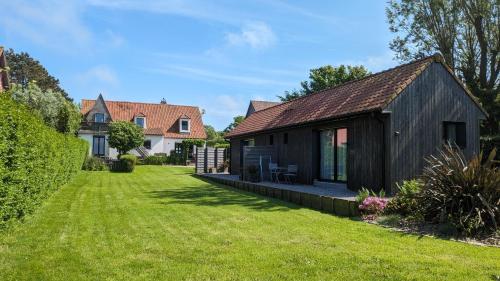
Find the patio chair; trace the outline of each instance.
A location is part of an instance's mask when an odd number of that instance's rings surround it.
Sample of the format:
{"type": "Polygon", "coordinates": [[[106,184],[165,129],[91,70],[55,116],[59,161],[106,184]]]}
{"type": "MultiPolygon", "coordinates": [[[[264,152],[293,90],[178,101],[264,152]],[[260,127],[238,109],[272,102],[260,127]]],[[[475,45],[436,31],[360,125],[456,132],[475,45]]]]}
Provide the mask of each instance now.
{"type": "Polygon", "coordinates": [[[270,162],[269,165],[269,169],[271,182],[275,181],[273,180],[276,179],[279,183],[278,175],[278,171],[279,171],[277,163],[274,163],[270,162]],[[273,177],[274,175],[274,179],[273,177]]]}
{"type": "Polygon", "coordinates": [[[283,178],[284,177],[286,182],[289,183],[293,184],[293,182],[297,180],[298,166],[296,165],[288,165],[287,172],[283,174],[283,178]]]}

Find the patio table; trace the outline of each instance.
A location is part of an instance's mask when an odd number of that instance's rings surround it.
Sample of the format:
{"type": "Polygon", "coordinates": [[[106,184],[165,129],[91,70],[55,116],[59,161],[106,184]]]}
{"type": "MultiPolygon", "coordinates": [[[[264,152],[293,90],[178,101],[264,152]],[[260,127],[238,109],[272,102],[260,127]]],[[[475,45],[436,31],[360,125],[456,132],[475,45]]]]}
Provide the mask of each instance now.
{"type": "Polygon", "coordinates": [[[284,173],[287,172],[288,168],[286,167],[277,167],[275,171],[276,177],[276,181],[279,185],[280,184],[279,177],[279,175],[284,173]]]}

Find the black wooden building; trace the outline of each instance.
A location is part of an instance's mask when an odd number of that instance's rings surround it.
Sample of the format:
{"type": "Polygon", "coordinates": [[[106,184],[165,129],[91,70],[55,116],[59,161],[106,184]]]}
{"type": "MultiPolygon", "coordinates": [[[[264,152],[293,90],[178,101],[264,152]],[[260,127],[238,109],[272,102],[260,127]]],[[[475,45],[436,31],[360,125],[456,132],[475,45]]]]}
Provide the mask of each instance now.
{"type": "Polygon", "coordinates": [[[354,81],[261,110],[250,115],[238,126],[226,135],[231,145],[230,169],[232,174],[240,174],[242,170],[242,146],[271,146],[275,148],[276,162],[281,166],[296,164],[299,168],[298,181],[310,185],[314,180],[345,182],[350,190],[358,190],[362,187],[378,190],[383,188],[390,194],[394,193],[396,182],[417,177],[421,173],[425,163],[424,157],[434,154],[448,141],[456,143],[468,158],[479,153],[479,135],[480,121],[486,117],[486,113],[444,62],[441,56],[436,55],[403,65],[354,81]]]}

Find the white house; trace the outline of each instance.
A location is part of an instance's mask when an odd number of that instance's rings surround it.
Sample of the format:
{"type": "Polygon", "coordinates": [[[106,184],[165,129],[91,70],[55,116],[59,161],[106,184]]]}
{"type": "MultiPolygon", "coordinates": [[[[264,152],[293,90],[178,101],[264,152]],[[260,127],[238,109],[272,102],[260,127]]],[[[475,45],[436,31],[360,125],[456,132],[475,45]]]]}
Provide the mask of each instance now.
{"type": "Polygon", "coordinates": [[[88,141],[90,145],[89,154],[97,156],[116,158],[117,154],[116,149],[110,148],[108,144],[108,124],[113,121],[131,121],[144,129],[145,140],[144,145],[130,152],[139,156],[150,155],[157,153],[164,153],[168,155],[173,151],[179,152],[182,149],[181,142],[186,139],[206,139],[206,136],[199,108],[194,106],[171,105],[163,101],[159,104],[118,101],[105,101],[100,94],[96,100],[82,100],[82,107],[81,111],[84,117],[81,128],[79,131],[79,137],[88,141]]]}

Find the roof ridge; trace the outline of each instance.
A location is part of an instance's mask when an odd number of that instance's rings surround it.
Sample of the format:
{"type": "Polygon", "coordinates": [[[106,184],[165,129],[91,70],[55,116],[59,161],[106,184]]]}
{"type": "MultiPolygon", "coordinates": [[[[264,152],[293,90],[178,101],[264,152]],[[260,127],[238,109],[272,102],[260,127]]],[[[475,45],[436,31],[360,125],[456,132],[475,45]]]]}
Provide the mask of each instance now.
{"type": "Polygon", "coordinates": [[[334,86],[318,91],[305,95],[295,98],[291,100],[282,102],[280,103],[258,111],[262,112],[272,108],[296,101],[302,99],[325,92],[326,91],[334,89],[357,82],[388,72],[397,69],[429,59],[438,61],[442,58],[441,54],[435,54],[418,59],[412,61],[404,64],[398,65],[394,67],[369,75],[365,77],[349,81],[339,85],[334,86]]]}
{"type": "MultiPolygon", "coordinates": [[[[140,102],[124,101],[110,100],[104,99],[105,102],[125,103],[140,104],[145,104],[163,106],[171,106],[186,107],[201,108],[198,106],[187,105],[169,104],[154,103],[150,102],[140,102]]],[[[96,99],[82,99],[82,101],[96,101],[96,99]]]]}

